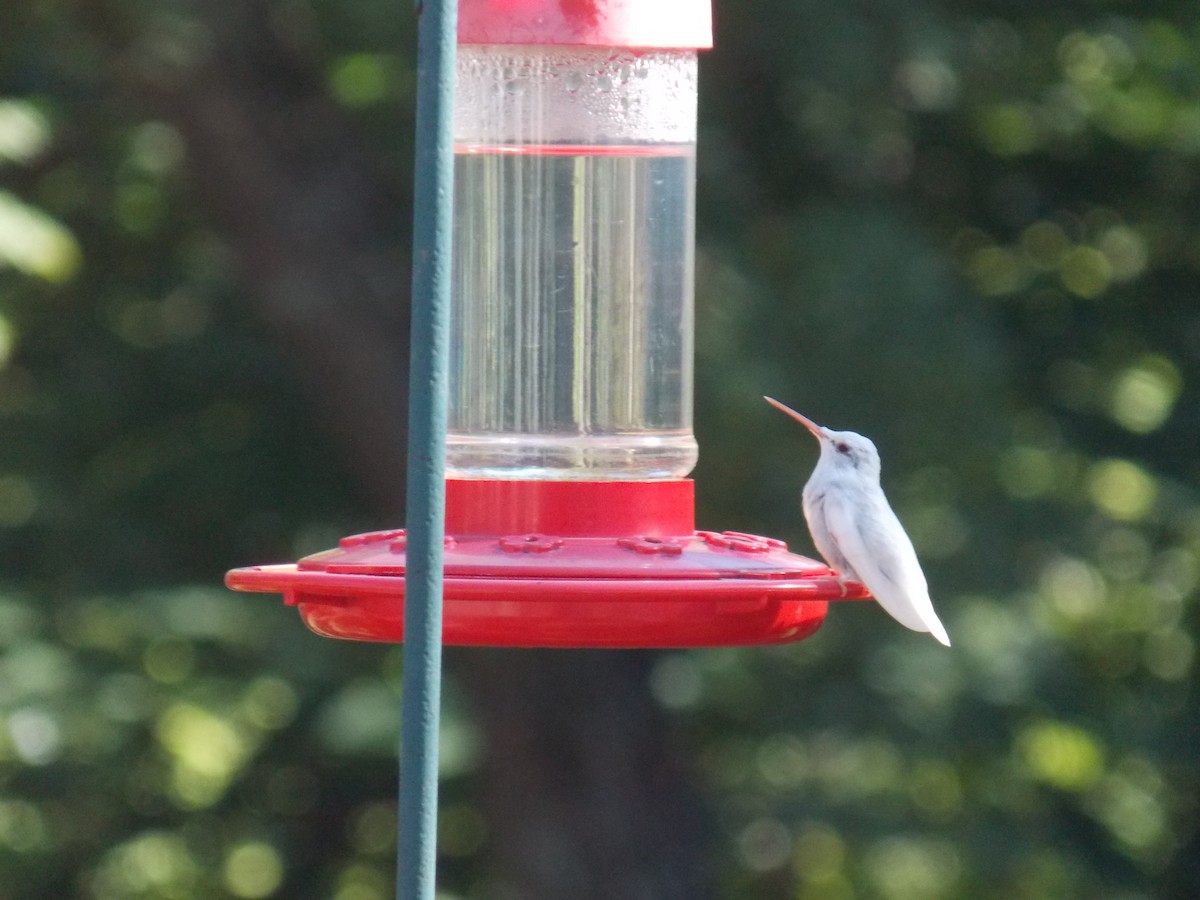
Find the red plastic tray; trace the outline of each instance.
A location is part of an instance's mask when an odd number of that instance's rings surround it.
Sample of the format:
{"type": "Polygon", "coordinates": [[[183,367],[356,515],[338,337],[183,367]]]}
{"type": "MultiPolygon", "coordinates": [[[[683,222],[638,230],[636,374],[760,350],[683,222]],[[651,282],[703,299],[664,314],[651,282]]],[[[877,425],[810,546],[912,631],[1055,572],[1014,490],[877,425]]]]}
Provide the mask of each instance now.
{"type": "MultiPolygon", "coordinates": [[[[822,624],[830,600],[867,598],[862,586],[841,582],[825,564],[788,552],[782,540],[742,533],[692,530],[693,484],[690,480],[658,482],[451,481],[447,483],[443,633],[446,644],[535,647],[679,647],[784,643],[810,637],[822,624]]],[[[402,642],[407,540],[403,528],[343,537],[338,547],[289,564],[239,568],[227,573],[226,584],[235,590],[280,593],[313,631],[324,636],[375,641],[402,642]]]]}

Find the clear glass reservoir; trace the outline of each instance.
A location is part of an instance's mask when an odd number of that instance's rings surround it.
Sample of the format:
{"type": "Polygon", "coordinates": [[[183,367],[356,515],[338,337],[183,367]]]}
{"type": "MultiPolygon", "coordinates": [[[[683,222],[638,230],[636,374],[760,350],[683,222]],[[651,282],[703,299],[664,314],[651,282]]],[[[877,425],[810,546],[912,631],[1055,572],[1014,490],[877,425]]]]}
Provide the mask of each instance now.
{"type": "Polygon", "coordinates": [[[692,51],[638,51],[582,46],[460,45],[455,115],[456,170],[447,474],[458,478],[637,480],[685,477],[696,463],[697,445],[692,432],[694,177],[696,121],[696,53],[692,51]]]}

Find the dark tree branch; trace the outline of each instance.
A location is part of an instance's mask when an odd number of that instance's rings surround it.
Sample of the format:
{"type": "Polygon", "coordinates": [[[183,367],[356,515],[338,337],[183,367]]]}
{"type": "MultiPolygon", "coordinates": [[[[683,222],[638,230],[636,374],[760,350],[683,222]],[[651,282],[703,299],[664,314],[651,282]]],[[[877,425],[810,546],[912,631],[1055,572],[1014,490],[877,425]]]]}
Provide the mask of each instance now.
{"type": "Polygon", "coordinates": [[[265,2],[211,0],[190,5],[194,45],[176,59],[153,35],[136,36],[123,48],[121,80],[133,97],[177,128],[185,140],[196,190],[236,250],[251,290],[247,294],[294,364],[324,427],[341,449],[352,476],[369,491],[369,505],[390,522],[402,521],[406,441],[409,280],[407,255],[409,206],[391,178],[385,176],[339,109],[322,89],[316,63],[284,19],[265,2]]]}
{"type": "Polygon", "coordinates": [[[663,714],[649,695],[647,680],[654,653],[629,651],[468,650],[455,655],[468,677],[489,742],[486,797],[489,822],[500,823],[492,837],[492,853],[498,877],[512,896],[540,900],[700,900],[715,896],[707,852],[711,845],[710,821],[663,714]]]}

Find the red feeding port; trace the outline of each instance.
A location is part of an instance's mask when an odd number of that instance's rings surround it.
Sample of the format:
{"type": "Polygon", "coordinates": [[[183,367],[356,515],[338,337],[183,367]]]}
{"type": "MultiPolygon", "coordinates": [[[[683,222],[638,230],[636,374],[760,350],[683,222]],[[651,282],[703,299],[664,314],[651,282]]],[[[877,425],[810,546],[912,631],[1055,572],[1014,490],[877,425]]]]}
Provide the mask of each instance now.
{"type": "MultiPolygon", "coordinates": [[[[540,647],[683,647],[784,643],[809,637],[823,624],[829,600],[865,598],[860,585],[844,585],[824,564],[788,552],[782,540],[735,532],[695,531],[692,481],[608,482],[450,480],[447,489],[443,632],[445,644],[540,647]]],[[[336,548],[304,558],[296,564],[242,568],[229,572],[225,583],[235,590],[281,593],[314,632],[328,637],[397,642],[402,640],[406,547],[403,530],[386,530],[343,538],[336,548]]]]}

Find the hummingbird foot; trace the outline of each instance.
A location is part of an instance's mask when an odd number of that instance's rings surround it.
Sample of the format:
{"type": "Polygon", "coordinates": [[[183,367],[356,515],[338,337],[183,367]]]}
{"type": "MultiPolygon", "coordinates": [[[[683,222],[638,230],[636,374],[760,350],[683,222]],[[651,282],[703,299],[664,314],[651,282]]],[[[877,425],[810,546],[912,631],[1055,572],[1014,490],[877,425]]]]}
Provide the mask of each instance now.
{"type": "Polygon", "coordinates": [[[851,584],[858,584],[855,580],[836,570],[834,570],[832,574],[840,590],[839,599],[845,599],[852,593],[851,584]]]}
{"type": "Polygon", "coordinates": [[[833,572],[834,578],[838,585],[840,590],[839,599],[846,599],[850,597],[856,599],[860,599],[866,596],[870,596],[864,585],[856,575],[850,575],[834,570],[833,572]]]}

